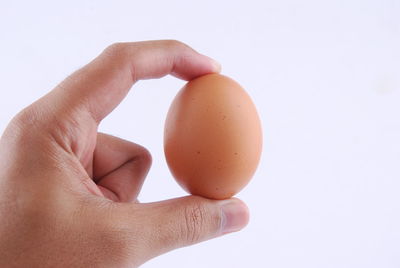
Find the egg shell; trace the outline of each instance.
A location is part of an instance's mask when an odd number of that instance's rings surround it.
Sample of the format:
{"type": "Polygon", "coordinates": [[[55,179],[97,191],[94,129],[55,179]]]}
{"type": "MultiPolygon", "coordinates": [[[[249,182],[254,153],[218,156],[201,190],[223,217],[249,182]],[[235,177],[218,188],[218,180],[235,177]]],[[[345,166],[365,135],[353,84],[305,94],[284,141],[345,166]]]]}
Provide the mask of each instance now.
{"type": "Polygon", "coordinates": [[[255,107],[250,97],[238,83],[228,77],[218,74],[209,74],[195,79],[187,83],[178,93],[171,105],[166,118],[164,134],[164,149],[167,163],[173,176],[182,188],[192,194],[214,199],[225,199],[234,195],[247,185],[254,173],[258,165],[261,153],[262,143],[262,133],[260,120],[255,107]]]}

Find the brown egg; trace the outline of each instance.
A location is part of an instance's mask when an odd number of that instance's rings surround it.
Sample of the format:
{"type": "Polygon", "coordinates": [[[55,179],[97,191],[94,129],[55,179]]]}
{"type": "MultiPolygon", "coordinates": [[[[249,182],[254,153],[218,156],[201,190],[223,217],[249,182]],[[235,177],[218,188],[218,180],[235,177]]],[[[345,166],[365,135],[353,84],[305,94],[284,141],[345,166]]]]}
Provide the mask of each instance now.
{"type": "Polygon", "coordinates": [[[176,180],[184,189],[192,194],[215,199],[223,199],[231,197],[240,191],[251,179],[257,167],[260,157],[262,145],[262,133],[260,121],[255,107],[250,97],[238,83],[228,77],[218,74],[210,74],[195,79],[187,83],[179,92],[170,107],[165,124],[164,141],[165,156],[169,167],[176,180]]]}

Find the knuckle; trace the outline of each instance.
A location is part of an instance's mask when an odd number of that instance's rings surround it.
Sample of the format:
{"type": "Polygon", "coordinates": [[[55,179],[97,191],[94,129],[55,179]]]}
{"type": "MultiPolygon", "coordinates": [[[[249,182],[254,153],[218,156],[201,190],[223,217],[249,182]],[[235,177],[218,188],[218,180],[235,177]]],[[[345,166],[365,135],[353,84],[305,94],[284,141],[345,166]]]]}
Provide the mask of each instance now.
{"type": "Polygon", "coordinates": [[[71,137],[73,137],[79,134],[80,127],[77,120],[73,118],[77,117],[74,111],[72,111],[69,116],[55,113],[44,106],[38,107],[35,105],[30,105],[18,113],[11,121],[4,135],[9,137],[18,144],[24,144],[28,142],[41,142],[41,144],[51,144],[47,141],[54,141],[61,145],[63,144],[67,146],[71,137]]]}
{"type": "Polygon", "coordinates": [[[41,112],[33,106],[28,106],[22,110],[16,115],[12,119],[9,124],[3,136],[9,136],[12,140],[25,142],[32,139],[35,135],[36,131],[33,130],[37,129],[41,129],[41,125],[45,116],[41,112]]]}
{"type": "Polygon", "coordinates": [[[33,126],[36,126],[41,120],[43,116],[41,115],[40,110],[37,109],[33,106],[28,106],[22,110],[12,119],[12,123],[20,127],[25,127],[29,128],[33,126]]]}
{"type": "Polygon", "coordinates": [[[139,165],[145,169],[149,169],[152,163],[152,156],[148,149],[138,144],[132,143],[130,143],[130,157],[126,162],[126,163],[131,165],[132,169],[132,171],[136,174],[137,170],[137,166],[139,165]]]}
{"type": "Polygon", "coordinates": [[[173,48],[182,49],[186,49],[191,48],[188,45],[178,40],[172,39],[168,40],[165,40],[163,41],[165,46],[173,48]]]}
{"type": "Polygon", "coordinates": [[[137,43],[124,43],[120,42],[118,43],[114,43],[107,47],[100,56],[99,58],[105,61],[111,62],[116,65],[121,66],[127,67],[130,69],[133,81],[136,81],[136,75],[135,64],[130,60],[137,56],[140,50],[140,45],[137,43]]]}
{"type": "Polygon", "coordinates": [[[185,209],[185,219],[182,232],[185,240],[190,244],[195,243],[201,240],[201,237],[206,225],[207,221],[207,209],[203,204],[197,203],[185,209]]]}
{"type": "Polygon", "coordinates": [[[104,50],[104,54],[108,55],[106,56],[116,57],[120,57],[124,55],[127,49],[127,43],[117,42],[110,45],[104,50]]]}
{"type": "Polygon", "coordinates": [[[148,149],[144,148],[145,147],[142,147],[140,152],[138,156],[138,159],[144,163],[149,166],[151,166],[152,162],[152,156],[148,149]]]}

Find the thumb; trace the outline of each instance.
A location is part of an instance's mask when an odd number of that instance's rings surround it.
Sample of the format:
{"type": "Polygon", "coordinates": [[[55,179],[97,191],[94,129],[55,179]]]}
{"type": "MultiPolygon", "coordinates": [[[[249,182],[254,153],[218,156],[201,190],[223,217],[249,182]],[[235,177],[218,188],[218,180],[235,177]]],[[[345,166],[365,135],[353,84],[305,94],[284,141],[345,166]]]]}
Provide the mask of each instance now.
{"type": "Polygon", "coordinates": [[[150,255],[156,256],[168,251],[178,248],[194,244],[229,233],[241,230],[247,225],[249,218],[249,212],[247,206],[241,201],[235,198],[224,200],[211,200],[196,196],[190,196],[154,203],[141,205],[143,214],[146,215],[146,232],[150,237],[143,237],[148,241],[145,241],[151,252],[150,255]]]}

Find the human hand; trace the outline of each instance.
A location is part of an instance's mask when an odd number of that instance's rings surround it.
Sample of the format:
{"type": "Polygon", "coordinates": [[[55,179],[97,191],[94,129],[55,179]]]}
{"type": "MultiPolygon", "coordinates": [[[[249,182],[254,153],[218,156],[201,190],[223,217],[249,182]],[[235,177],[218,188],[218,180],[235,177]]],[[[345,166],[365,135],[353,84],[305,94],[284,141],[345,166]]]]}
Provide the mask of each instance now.
{"type": "Polygon", "coordinates": [[[248,211],[244,203],[236,199],[217,201],[195,196],[189,196],[155,203],[141,204],[136,201],[142,184],[151,164],[151,156],[145,148],[137,144],[97,132],[100,121],[115,108],[127,94],[132,84],[141,79],[158,78],[168,74],[187,80],[209,73],[219,71],[218,65],[208,58],[177,41],[151,41],[147,42],[113,44],[90,63],[70,76],[52,91],[16,115],[3,133],[0,144],[0,267],[137,267],[152,258],[168,251],[193,244],[241,229],[248,223],[248,211]]]}

